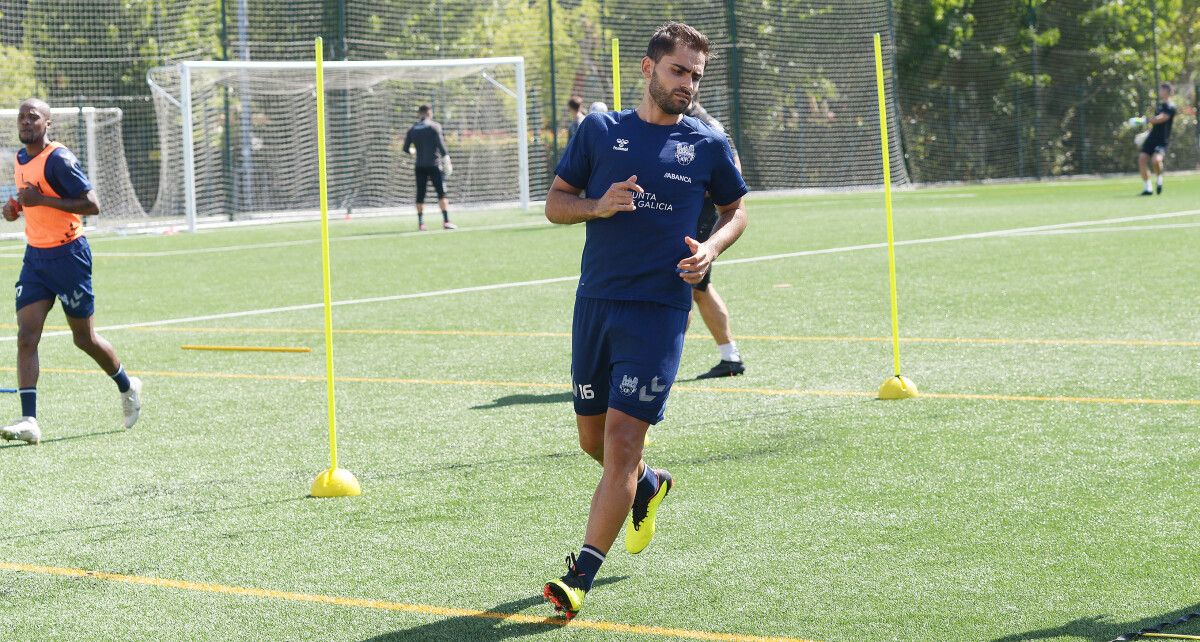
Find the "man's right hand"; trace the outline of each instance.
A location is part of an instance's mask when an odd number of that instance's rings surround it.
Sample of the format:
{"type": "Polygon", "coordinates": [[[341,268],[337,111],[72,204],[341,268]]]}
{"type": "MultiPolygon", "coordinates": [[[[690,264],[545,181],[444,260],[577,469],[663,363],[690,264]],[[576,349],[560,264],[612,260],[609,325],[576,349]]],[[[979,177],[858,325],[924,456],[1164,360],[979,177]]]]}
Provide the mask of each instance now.
{"type": "Polygon", "coordinates": [[[6,221],[13,222],[17,220],[19,216],[19,207],[16,200],[12,198],[10,198],[3,207],[3,216],[6,221]]]}
{"type": "Polygon", "coordinates": [[[594,213],[596,218],[610,218],[619,212],[636,210],[634,203],[634,193],[644,193],[643,189],[637,184],[637,176],[633,175],[627,180],[612,184],[605,194],[597,201],[594,213]]]}

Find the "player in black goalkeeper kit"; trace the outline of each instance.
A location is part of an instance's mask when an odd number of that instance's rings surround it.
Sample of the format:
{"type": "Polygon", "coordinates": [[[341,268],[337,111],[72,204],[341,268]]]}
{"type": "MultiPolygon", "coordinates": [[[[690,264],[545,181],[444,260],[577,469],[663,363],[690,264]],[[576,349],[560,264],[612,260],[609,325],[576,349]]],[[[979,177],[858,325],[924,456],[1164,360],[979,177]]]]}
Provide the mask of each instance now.
{"type": "Polygon", "coordinates": [[[451,172],[450,159],[445,144],[441,125],[432,119],[432,108],[428,105],[421,105],[418,110],[420,120],[408,130],[403,146],[404,151],[411,154],[415,148],[416,208],[418,216],[419,231],[426,230],[423,222],[424,202],[428,183],[432,182],[438,197],[438,202],[443,218],[443,228],[449,230],[457,229],[456,225],[448,220],[448,202],[444,185],[444,177],[451,172]]]}
{"type": "Polygon", "coordinates": [[[1156,193],[1161,194],[1163,190],[1163,163],[1168,144],[1173,122],[1177,109],[1171,100],[1172,84],[1163,82],[1159,87],[1158,91],[1160,102],[1153,117],[1149,119],[1152,129],[1141,147],[1138,159],[1139,170],[1144,183],[1143,197],[1156,193]],[[1156,186],[1151,184],[1148,163],[1152,164],[1157,180],[1156,186]]]}

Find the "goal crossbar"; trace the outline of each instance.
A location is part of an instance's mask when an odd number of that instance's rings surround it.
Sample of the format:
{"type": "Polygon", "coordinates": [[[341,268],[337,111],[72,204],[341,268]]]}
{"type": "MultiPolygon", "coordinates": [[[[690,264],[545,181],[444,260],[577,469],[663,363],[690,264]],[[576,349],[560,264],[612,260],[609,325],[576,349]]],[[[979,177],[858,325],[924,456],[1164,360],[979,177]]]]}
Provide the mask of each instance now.
{"type": "MultiPolygon", "coordinates": [[[[515,88],[509,92],[515,97],[517,132],[519,203],[522,210],[528,210],[530,200],[527,106],[525,67],[524,56],[419,60],[341,61],[323,62],[325,71],[353,71],[419,69],[439,70],[439,76],[468,76],[498,65],[512,65],[515,69],[515,88]],[[458,74],[451,73],[455,69],[462,71],[458,74]]],[[[178,106],[182,123],[182,153],[184,188],[184,201],[188,231],[195,231],[197,218],[195,149],[191,79],[192,71],[213,70],[232,72],[243,71],[315,71],[315,61],[183,61],[176,64],[180,74],[180,97],[178,106]]],[[[488,81],[498,85],[496,81],[485,74],[488,81]]],[[[327,92],[336,88],[326,85],[327,92]]]]}
{"type": "MultiPolygon", "coordinates": [[[[85,167],[89,180],[94,186],[97,182],[97,173],[99,161],[97,157],[97,146],[96,117],[98,113],[121,115],[121,109],[113,107],[109,108],[86,107],[52,107],[50,110],[52,121],[54,116],[82,116],[85,127],[85,151],[87,162],[85,167]]],[[[19,114],[19,109],[0,109],[0,121],[17,118],[19,114]]]]}

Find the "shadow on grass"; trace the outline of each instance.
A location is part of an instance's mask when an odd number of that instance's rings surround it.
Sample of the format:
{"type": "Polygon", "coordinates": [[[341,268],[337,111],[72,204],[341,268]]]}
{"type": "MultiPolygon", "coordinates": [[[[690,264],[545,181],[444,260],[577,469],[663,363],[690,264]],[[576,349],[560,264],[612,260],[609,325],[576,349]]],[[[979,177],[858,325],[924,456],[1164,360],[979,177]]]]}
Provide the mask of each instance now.
{"type": "MultiPolygon", "coordinates": [[[[452,617],[407,629],[392,632],[369,638],[363,642],[420,642],[444,640],[469,640],[475,642],[495,642],[553,632],[565,626],[567,621],[560,617],[547,617],[540,621],[507,623],[510,617],[532,607],[543,605],[548,612],[553,609],[538,595],[496,605],[480,615],[452,617]]],[[[610,584],[625,580],[625,575],[598,579],[594,586],[610,584]]]]}
{"type": "Polygon", "coordinates": [[[492,409],[521,405],[567,403],[572,400],[572,392],[564,392],[541,394],[516,394],[498,398],[489,404],[472,406],[475,410],[492,409]]]}
{"type": "Polygon", "coordinates": [[[363,480],[378,479],[393,479],[409,477],[423,477],[430,474],[479,469],[495,466],[504,466],[548,459],[558,459],[583,458],[588,456],[580,450],[575,449],[564,451],[549,453],[457,463],[421,468],[415,468],[393,473],[365,473],[360,476],[363,480]]]}
{"type": "MultiPolygon", "coordinates": [[[[41,440],[40,446],[61,442],[83,439],[87,439],[127,432],[126,430],[120,429],[89,433],[41,440]]],[[[0,449],[15,448],[24,447],[29,445],[23,442],[17,442],[0,445],[0,449]]]]}
{"type": "Polygon", "coordinates": [[[1200,603],[1191,606],[1140,620],[1128,622],[1110,622],[1107,615],[1099,615],[1080,618],[1056,627],[1018,633],[994,639],[990,642],[1015,642],[1066,637],[1095,642],[1109,642],[1115,640],[1130,640],[1139,639],[1137,633],[1156,632],[1165,628],[1165,632],[1171,632],[1175,625],[1181,625],[1187,621],[1200,619],[1200,603]]]}

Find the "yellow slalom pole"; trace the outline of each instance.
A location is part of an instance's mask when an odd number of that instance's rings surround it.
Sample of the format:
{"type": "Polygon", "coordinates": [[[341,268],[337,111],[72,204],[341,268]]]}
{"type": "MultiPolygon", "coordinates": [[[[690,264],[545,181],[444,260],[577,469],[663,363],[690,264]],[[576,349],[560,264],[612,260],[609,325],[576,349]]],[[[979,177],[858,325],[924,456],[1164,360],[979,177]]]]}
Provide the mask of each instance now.
{"type": "Polygon", "coordinates": [[[880,33],[876,33],[873,40],[876,72],[883,176],[887,232],[890,298],[894,376],[887,379],[881,387],[879,395],[880,399],[901,399],[915,396],[917,392],[915,385],[901,374],[896,269],[893,224],[892,181],[891,181],[886,98],[880,33]]]}
{"type": "Polygon", "coordinates": [[[619,111],[622,109],[621,104],[621,92],[619,43],[619,39],[614,37],[611,43],[612,71],[613,81],[614,100],[613,105],[615,111],[619,111]]]}
{"type": "Polygon", "coordinates": [[[323,38],[317,37],[315,41],[317,136],[318,169],[321,222],[321,236],[324,306],[324,334],[325,338],[328,426],[330,457],[330,468],[317,476],[312,485],[311,494],[316,497],[352,496],[361,494],[361,487],[352,473],[338,468],[332,318],[327,183],[324,90],[323,69],[323,38]]]}

